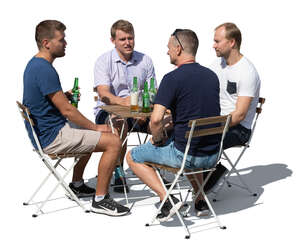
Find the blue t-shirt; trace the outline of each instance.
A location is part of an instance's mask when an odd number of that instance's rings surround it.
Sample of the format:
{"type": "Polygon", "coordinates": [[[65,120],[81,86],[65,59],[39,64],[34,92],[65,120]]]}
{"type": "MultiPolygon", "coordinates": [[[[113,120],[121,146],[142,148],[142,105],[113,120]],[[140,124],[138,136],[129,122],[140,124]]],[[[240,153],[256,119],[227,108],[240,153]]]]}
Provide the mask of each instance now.
{"type": "MultiPolygon", "coordinates": [[[[66,119],[54,105],[49,98],[48,95],[62,90],[58,74],[53,66],[46,60],[42,58],[33,57],[29,62],[26,67],[23,78],[24,87],[23,96],[23,104],[30,110],[32,118],[35,124],[35,130],[42,148],[44,148],[54,141],[59,131],[66,123],[66,119]]],[[[35,148],[37,148],[29,124],[26,120],[26,127],[30,138],[35,148]]]]}
{"type": "MultiPolygon", "coordinates": [[[[190,129],[188,126],[188,121],[192,119],[202,118],[216,116],[220,116],[219,89],[219,81],[217,75],[211,70],[196,63],[192,63],[190,64],[185,64],[164,76],[160,84],[155,100],[155,104],[160,104],[171,110],[174,127],[174,144],[176,148],[182,152],[184,152],[186,146],[187,140],[185,137],[186,131],[190,129]]],[[[219,149],[219,145],[220,137],[213,135],[211,136],[193,137],[188,155],[199,156],[210,155],[216,153],[219,149]]]]}

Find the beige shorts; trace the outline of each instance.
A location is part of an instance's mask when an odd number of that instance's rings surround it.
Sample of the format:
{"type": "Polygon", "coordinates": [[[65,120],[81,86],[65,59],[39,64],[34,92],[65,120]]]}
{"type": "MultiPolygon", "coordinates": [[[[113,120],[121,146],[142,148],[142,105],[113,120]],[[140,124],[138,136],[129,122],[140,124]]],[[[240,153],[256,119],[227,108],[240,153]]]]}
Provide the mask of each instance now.
{"type": "Polygon", "coordinates": [[[93,152],[95,148],[98,143],[101,136],[101,132],[79,128],[70,123],[66,123],[66,124],[59,132],[57,136],[53,142],[42,150],[47,154],[72,153],[82,153],[93,152]]]}

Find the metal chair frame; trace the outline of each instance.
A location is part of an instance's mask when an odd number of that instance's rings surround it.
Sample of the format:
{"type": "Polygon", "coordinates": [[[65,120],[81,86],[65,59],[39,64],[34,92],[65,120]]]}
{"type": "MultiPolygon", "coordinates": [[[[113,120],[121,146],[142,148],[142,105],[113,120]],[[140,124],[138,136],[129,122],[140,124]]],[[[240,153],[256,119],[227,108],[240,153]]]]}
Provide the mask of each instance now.
{"type": "Polygon", "coordinates": [[[251,130],[251,134],[248,142],[243,145],[238,145],[231,148],[241,148],[241,151],[235,161],[232,161],[224,150],[222,155],[223,155],[222,159],[226,160],[230,165],[231,167],[230,171],[226,174],[222,183],[217,189],[212,191],[214,195],[213,201],[217,200],[218,193],[224,188],[225,184],[225,182],[229,188],[233,185],[238,187],[247,191],[253,196],[257,196],[257,193],[251,190],[251,189],[248,185],[243,179],[236,167],[239,162],[247,149],[251,146],[250,145],[256,126],[258,118],[262,111],[262,107],[265,102],[265,98],[260,97],[258,103],[258,105],[256,109],[256,113],[255,118],[252,124],[251,130]],[[235,183],[230,182],[229,179],[232,174],[236,174],[241,184],[240,185],[235,183]]]}
{"type": "Polygon", "coordinates": [[[31,115],[29,109],[18,101],[16,101],[18,108],[24,122],[25,124],[25,120],[29,123],[33,134],[34,140],[37,146],[37,149],[33,148],[49,171],[50,173],[46,176],[27,202],[24,202],[23,205],[37,205],[37,210],[31,217],[36,217],[41,214],[44,214],[43,209],[46,203],[51,200],[50,198],[60,185],[64,189],[66,196],[75,201],[77,205],[81,207],[85,212],[90,212],[84,206],[65,181],[66,177],[78,162],[80,158],[91,153],[73,153],[51,154],[45,154],[42,149],[36,133],[34,127],[35,124],[30,115],[31,115]],[[33,202],[34,197],[39,193],[41,189],[46,183],[50,176],[54,176],[54,177],[58,182],[48,195],[45,200],[37,202],[33,202]],[[61,161],[67,158],[74,158],[73,164],[67,168],[61,165],[61,161]],[[62,176],[57,169],[58,166],[62,167],[66,171],[62,176]]]}
{"type": "MultiPolygon", "coordinates": [[[[181,166],[180,168],[174,168],[154,163],[146,162],[146,164],[155,168],[157,175],[165,189],[167,194],[161,203],[159,207],[152,218],[151,222],[147,223],[146,226],[149,226],[153,224],[162,207],[168,198],[171,203],[174,207],[173,201],[170,195],[176,184],[181,176],[193,175],[194,176],[199,173],[208,172],[208,178],[205,179],[201,185],[196,177],[195,179],[197,184],[200,190],[195,194],[193,199],[196,199],[200,193],[201,193],[206,201],[218,227],[222,229],[226,229],[226,227],[222,225],[203,189],[204,186],[212,173],[222,154],[223,144],[223,140],[228,129],[231,118],[230,114],[225,116],[221,116],[205,118],[190,120],[189,123],[190,130],[186,132],[186,138],[188,138],[181,166]],[[216,162],[212,168],[206,169],[196,169],[192,171],[185,171],[185,164],[192,138],[195,137],[211,135],[215,135],[216,134],[222,134],[218,156],[216,162]],[[159,173],[158,169],[163,169],[174,173],[175,177],[169,189],[166,188],[161,177],[159,173]],[[205,126],[208,125],[212,125],[212,127],[210,128],[199,129],[195,130],[195,127],[200,126],[205,126]],[[214,126],[217,124],[219,126],[214,126]]],[[[176,212],[176,214],[179,220],[185,231],[185,238],[188,239],[190,238],[191,234],[188,227],[184,222],[184,221],[178,209],[176,212]]],[[[186,196],[184,203],[187,199],[186,196]]],[[[180,191],[180,189],[176,191],[180,191]]]]}

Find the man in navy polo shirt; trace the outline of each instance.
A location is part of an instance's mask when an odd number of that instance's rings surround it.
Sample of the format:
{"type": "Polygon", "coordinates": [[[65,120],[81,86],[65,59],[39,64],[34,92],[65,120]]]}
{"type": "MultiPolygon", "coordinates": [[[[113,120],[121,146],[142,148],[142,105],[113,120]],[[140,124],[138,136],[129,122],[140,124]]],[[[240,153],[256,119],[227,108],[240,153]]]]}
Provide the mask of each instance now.
{"type": "MultiPolygon", "coordinates": [[[[188,121],[192,119],[216,116],[220,116],[219,91],[219,82],[215,73],[195,62],[195,58],[198,46],[198,39],[196,35],[193,31],[186,29],[177,29],[171,36],[168,43],[168,53],[171,63],[177,66],[177,69],[165,75],[161,82],[156,96],[153,113],[152,112],[150,127],[153,137],[148,143],[132,149],[127,155],[127,162],[135,174],[145,183],[159,195],[161,202],[164,198],[166,193],[153,168],[144,164],[144,162],[153,162],[166,165],[173,167],[180,167],[187,141],[185,138],[185,134],[188,129],[188,121]],[[167,109],[171,110],[174,128],[174,132],[172,137],[166,140],[163,135],[163,127],[162,120],[167,109]]],[[[198,137],[192,140],[188,155],[186,168],[205,168],[210,167],[215,163],[220,142],[219,137],[215,136],[209,137],[198,137]]],[[[162,208],[161,212],[157,218],[161,221],[167,221],[183,203],[173,196],[174,208],[168,199],[162,208]]],[[[202,213],[208,211],[208,207],[202,196],[199,195],[195,201],[195,208],[199,216],[204,214],[202,213]]],[[[191,182],[196,192],[198,188],[191,182]]],[[[202,173],[199,180],[202,181],[202,173]]]]}

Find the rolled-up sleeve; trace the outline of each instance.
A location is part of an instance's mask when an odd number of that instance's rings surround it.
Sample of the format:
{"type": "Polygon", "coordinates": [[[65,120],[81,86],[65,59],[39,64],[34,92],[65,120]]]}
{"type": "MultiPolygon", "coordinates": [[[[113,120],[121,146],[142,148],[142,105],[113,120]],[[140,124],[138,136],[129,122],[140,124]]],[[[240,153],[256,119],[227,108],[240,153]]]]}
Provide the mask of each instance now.
{"type": "Polygon", "coordinates": [[[94,87],[96,87],[100,85],[106,85],[110,86],[111,85],[111,81],[109,71],[109,64],[110,66],[109,57],[106,56],[108,55],[101,55],[97,60],[94,67],[94,87]]]}

